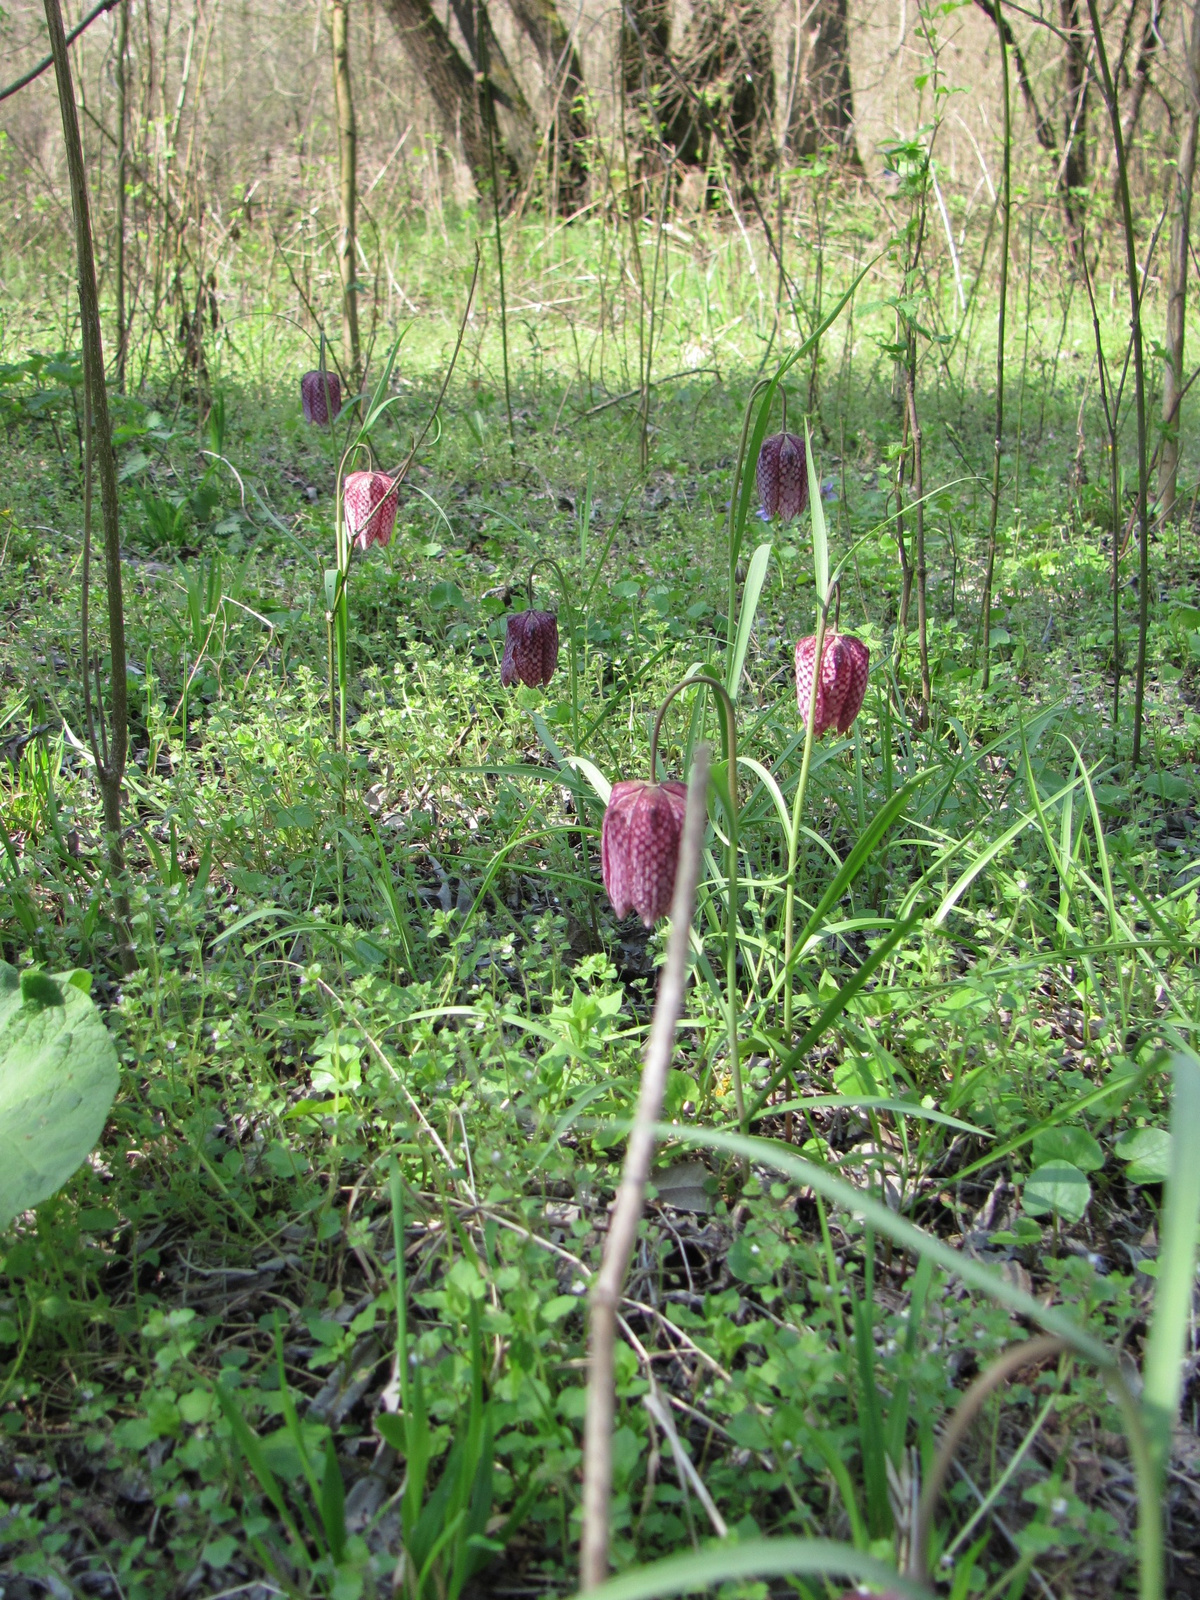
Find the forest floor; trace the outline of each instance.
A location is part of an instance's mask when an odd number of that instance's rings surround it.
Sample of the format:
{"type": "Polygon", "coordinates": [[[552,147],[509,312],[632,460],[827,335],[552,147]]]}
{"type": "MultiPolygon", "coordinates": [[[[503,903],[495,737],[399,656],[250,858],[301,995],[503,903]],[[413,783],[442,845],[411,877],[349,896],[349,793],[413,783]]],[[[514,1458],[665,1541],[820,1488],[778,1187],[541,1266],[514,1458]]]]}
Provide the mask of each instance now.
{"type": "MultiPolygon", "coordinates": [[[[115,405],[123,488],[132,730],[125,843],[139,969],[120,976],[78,688],[81,495],[74,365],[9,353],[3,380],[0,954],[15,965],[88,969],[122,1060],[122,1086],[99,1149],[61,1193],[0,1237],[0,1597],[389,1593],[404,1539],[418,1537],[398,1401],[395,1237],[404,1240],[407,1345],[428,1415],[430,1596],[568,1594],[575,1586],[588,1285],[604,1242],[665,934],[615,919],[599,882],[600,797],[575,755],[606,780],[647,774],[648,719],[673,682],[726,659],[727,509],[752,365],[693,372],[656,391],[646,473],[639,471],[636,394],[566,377],[523,347],[515,359],[512,444],[496,369],[465,361],[402,496],[392,543],[354,561],[350,590],[352,681],[345,755],[330,740],[323,569],[331,564],[335,443],[299,417],[299,349],[226,356],[210,418],[169,374],[115,405]],[[563,658],[545,691],[500,686],[505,614],[524,607],[530,566],[554,558],[571,594],[541,565],[537,601],[559,612],[563,658]]],[[[1137,596],[1132,544],[1117,593],[1124,677],[1114,726],[1110,516],[1096,441],[1089,487],[1071,487],[1080,379],[1031,374],[1021,433],[1008,441],[987,692],[978,645],[990,461],[988,380],[932,381],[924,402],[931,708],[921,713],[915,611],[900,637],[890,373],[866,358],[825,369],[810,414],[833,558],[849,553],[839,624],[871,647],[871,686],[853,730],[816,748],[795,880],[802,920],[892,797],[904,804],[802,950],[794,1017],[814,1042],[758,1111],[752,1131],[832,1170],[1139,1361],[1152,1297],[1169,1086],[1165,1048],[1195,1027],[1200,936],[1200,562],[1195,521],[1153,533],[1144,763],[1129,765],[1137,596]]],[[[723,856],[709,838],[693,965],[654,1192],[621,1309],[613,1556],[618,1569],[725,1536],[822,1534],[903,1559],[919,1480],[958,1393],[1025,1325],[763,1159],[746,1170],[703,1138],[737,1125],[725,1036],[723,856]]],[[[996,1395],[958,1458],[935,1535],[947,1594],[1098,1596],[1136,1592],[1136,1497],[1118,1409],[1101,1376],[1064,1354],[996,1395]]],[[[771,1086],[780,1025],[784,834],[766,775],[791,805],[803,746],[791,651],[815,626],[811,543],[806,519],[752,530],[772,551],[740,689],[742,866],[738,979],[748,1097],[771,1086]]],[[[1200,1594],[1200,1468],[1193,1355],[1168,1493],[1171,1594],[1200,1594]]],[[[377,454],[394,466],[436,394],[441,343],[401,372],[377,454]]],[[[677,777],[697,737],[717,737],[711,708],[680,698],[663,730],[663,770],[677,777]]],[[[806,405],[807,371],[792,382],[792,425],[806,405]]]]}

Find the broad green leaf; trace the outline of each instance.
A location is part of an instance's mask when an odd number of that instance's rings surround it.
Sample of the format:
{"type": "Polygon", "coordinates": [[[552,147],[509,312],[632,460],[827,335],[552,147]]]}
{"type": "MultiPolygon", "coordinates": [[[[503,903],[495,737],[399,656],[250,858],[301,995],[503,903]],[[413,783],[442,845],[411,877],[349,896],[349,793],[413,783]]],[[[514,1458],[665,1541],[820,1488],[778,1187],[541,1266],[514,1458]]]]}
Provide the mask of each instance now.
{"type": "Polygon", "coordinates": [[[1060,1160],[1068,1162],[1084,1173],[1096,1171],[1103,1167],[1104,1156],[1100,1146],[1093,1136],[1084,1129],[1076,1126],[1061,1125],[1039,1131],[1032,1139],[1032,1157],[1036,1165],[1060,1160]]]}
{"type": "Polygon", "coordinates": [[[1076,1166],[1065,1160],[1055,1160],[1038,1167],[1026,1180],[1022,1193],[1022,1207],[1028,1214],[1035,1216],[1056,1215],[1068,1223],[1075,1223],[1082,1219],[1091,1198],[1091,1190],[1087,1178],[1076,1166]]]}
{"type": "Polygon", "coordinates": [[[101,1016],[89,996],[67,974],[60,980],[43,973],[26,973],[17,987],[0,981],[0,1228],[8,1226],[13,1217],[53,1195],[68,1180],[98,1141],[119,1083],[117,1055],[101,1016]]]}
{"type": "Polygon", "coordinates": [[[1126,1176],[1133,1184],[1152,1184],[1166,1181],[1170,1168],[1172,1145],[1171,1133],[1164,1129],[1150,1127],[1125,1132],[1116,1142],[1115,1151],[1119,1158],[1127,1163],[1126,1176]]]}

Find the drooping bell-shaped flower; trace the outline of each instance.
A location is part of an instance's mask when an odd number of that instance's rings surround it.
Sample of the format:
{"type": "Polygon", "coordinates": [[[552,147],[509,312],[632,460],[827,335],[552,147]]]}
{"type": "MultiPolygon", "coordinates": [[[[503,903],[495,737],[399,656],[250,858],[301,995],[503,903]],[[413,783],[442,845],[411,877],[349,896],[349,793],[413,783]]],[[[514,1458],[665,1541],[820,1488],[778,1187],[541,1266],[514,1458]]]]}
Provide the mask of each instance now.
{"type": "Polygon", "coordinates": [[[329,426],[339,413],[341,406],[341,382],[336,373],[313,370],[304,374],[301,379],[301,396],[303,412],[306,421],[317,426],[329,426]]]}
{"type": "MultiPolygon", "coordinates": [[[[850,729],[862,706],[868,680],[869,650],[858,637],[829,632],[824,637],[815,708],[814,736],[819,737],[832,728],[842,735],[850,729]]],[[[800,640],[795,647],[795,666],[798,704],[802,717],[807,719],[812,699],[816,637],[809,636],[800,640]]]]}
{"type": "Polygon", "coordinates": [[[797,435],[785,431],[765,438],[761,448],[756,469],[756,483],[764,518],[769,520],[777,516],[784,522],[796,519],[808,505],[809,490],[805,441],[797,435]]]}
{"type": "Polygon", "coordinates": [[[517,682],[538,688],[548,683],[556,670],[559,650],[559,638],[556,617],[551,613],[531,608],[523,612],[510,614],[507,619],[505,644],[501,664],[501,682],[506,688],[517,682]]]}
{"type": "Polygon", "coordinates": [[[659,783],[626,780],[614,784],[603,819],[601,838],[602,874],[604,886],[619,919],[634,909],[648,928],[669,911],[674,888],[686,809],[687,786],[678,780],[659,783]]]}
{"type": "Polygon", "coordinates": [[[360,549],[366,551],[372,544],[387,545],[392,535],[396,516],[397,502],[396,486],[388,474],[378,471],[362,471],[348,474],[344,481],[343,502],[347,534],[360,549]]]}

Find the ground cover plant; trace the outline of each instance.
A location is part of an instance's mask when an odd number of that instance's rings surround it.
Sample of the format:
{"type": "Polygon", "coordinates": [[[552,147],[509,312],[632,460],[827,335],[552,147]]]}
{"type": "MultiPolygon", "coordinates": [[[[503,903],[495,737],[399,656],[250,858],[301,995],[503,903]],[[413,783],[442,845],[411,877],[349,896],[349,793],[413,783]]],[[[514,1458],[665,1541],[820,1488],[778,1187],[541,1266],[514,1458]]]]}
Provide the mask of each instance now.
{"type": "MultiPolygon", "coordinates": [[[[684,210],[664,129],[598,190],[604,202],[565,224],[546,194],[501,209],[505,149],[479,155],[479,204],[388,224],[404,297],[355,283],[352,204],[321,259],[288,253],[270,216],[226,245],[210,306],[117,292],[99,232],[26,240],[0,321],[0,595],[5,627],[0,685],[0,1595],[29,1596],[672,1594],[837,1596],[845,1588],[966,1598],[1200,1592],[1200,1477],[1193,1302],[1197,1235],[1200,655],[1195,458],[1180,422],[1147,435],[1163,399],[1129,335],[1130,297],[1150,352],[1162,319],[1146,301],[1163,215],[1114,128],[1119,170],[1012,196],[1010,125],[994,209],[975,212],[931,158],[945,106],[937,17],[919,10],[929,123],[887,146],[888,182],[872,186],[832,147],[776,177],[710,129],[705,201],[684,210]],[[118,755],[108,534],[97,383],[110,416],[129,751],[118,755]],[[89,354],[76,262],[96,253],[103,355],[89,354]]],[[[1082,65],[1096,104],[1122,110],[1102,48],[1082,65]]],[[[998,30],[1014,97],[1026,71],[1016,35],[998,30]]]]}

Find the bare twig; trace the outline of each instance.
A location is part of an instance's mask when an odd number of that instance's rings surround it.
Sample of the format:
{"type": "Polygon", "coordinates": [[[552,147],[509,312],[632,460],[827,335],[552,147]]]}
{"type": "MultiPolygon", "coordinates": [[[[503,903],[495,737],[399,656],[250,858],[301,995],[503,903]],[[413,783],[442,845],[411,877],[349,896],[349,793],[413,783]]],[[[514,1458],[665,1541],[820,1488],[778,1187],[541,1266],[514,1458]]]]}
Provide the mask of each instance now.
{"type": "Polygon", "coordinates": [[[612,1473],[612,1431],[615,1405],[613,1373],[617,1315],[623,1284],[635,1246],[654,1149],[653,1129],[660,1115],[685,989],[692,914],[707,816],[708,750],[702,744],[696,752],[689,781],[685,823],[673,898],[667,957],[661,978],[645,1058],[639,1098],[600,1269],[592,1287],[588,1388],[584,1448],[583,1520],[581,1547],[581,1590],[586,1591],[603,1584],[608,1572],[609,1511],[612,1473]]]}
{"type": "MultiPolygon", "coordinates": [[[[0,91],[0,102],[2,102],[35,80],[53,64],[54,57],[52,53],[44,58],[21,77],[0,91]]],[[[90,25],[102,15],[116,6],[121,0],[102,0],[65,38],[65,46],[69,47],[90,25]]]]}

